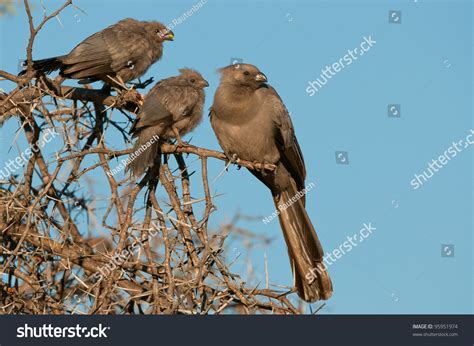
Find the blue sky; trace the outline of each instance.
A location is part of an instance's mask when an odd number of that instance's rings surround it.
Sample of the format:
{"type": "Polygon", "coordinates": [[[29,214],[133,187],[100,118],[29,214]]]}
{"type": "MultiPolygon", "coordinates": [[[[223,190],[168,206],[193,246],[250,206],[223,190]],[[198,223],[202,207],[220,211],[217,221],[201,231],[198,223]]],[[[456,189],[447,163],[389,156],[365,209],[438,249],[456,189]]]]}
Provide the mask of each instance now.
{"type": "MultiPolygon", "coordinates": [[[[257,65],[281,95],[291,113],[297,136],[305,157],[308,182],[317,185],[307,195],[307,209],[326,251],[332,252],[370,221],[376,231],[329,267],[335,293],[321,313],[357,314],[472,313],[473,289],[473,212],[472,191],[473,147],[465,148],[416,191],[410,183],[415,174],[422,174],[431,160],[441,155],[456,141],[465,138],[473,127],[472,96],[472,3],[468,1],[230,1],[209,0],[200,10],[175,28],[175,42],[166,43],[163,59],[150,68],[146,76],[157,80],[176,74],[178,69],[185,66],[198,69],[208,81],[206,109],[210,106],[218,81],[217,68],[227,65],[235,58],[257,65]],[[306,91],[308,82],[320,77],[321,69],[337,61],[370,36],[377,42],[370,50],[336,74],[312,98],[306,91]],[[454,257],[442,257],[442,244],[454,245],[454,257]],[[401,11],[401,23],[389,23],[390,10],[401,11]],[[337,164],[336,151],[347,152],[348,164],[337,164]],[[391,104],[399,105],[400,117],[387,116],[391,104]]],[[[36,40],[33,53],[35,59],[64,54],[89,35],[125,17],[170,23],[199,1],[81,1],[75,2],[86,14],[74,8],[68,9],[60,16],[62,27],[56,19],[49,22],[36,40]]],[[[211,185],[211,190],[224,195],[215,200],[219,210],[212,215],[212,224],[216,226],[229,219],[238,211],[245,215],[271,216],[274,208],[270,194],[248,171],[232,169],[211,185]]],[[[252,265],[257,276],[264,282],[264,250],[267,256],[270,279],[273,283],[288,284],[292,282],[284,241],[277,220],[267,225],[258,221],[243,221],[241,225],[276,239],[270,248],[252,250],[252,265]]],[[[25,53],[28,34],[26,17],[20,8],[18,15],[0,18],[0,69],[14,72],[25,53]]],[[[15,144],[10,150],[18,123],[11,119],[1,130],[1,163],[19,152],[15,144]]],[[[192,144],[214,149],[219,148],[206,115],[199,128],[192,135],[192,144]]],[[[90,176],[97,192],[106,198],[109,194],[102,171],[94,171],[90,176]]],[[[210,160],[210,177],[216,177],[223,167],[223,162],[210,160]]],[[[118,149],[125,147],[119,136],[107,144],[118,149]]],[[[33,1],[36,20],[42,15],[38,1],[33,1]]],[[[57,1],[46,1],[49,13],[61,3],[57,1]]],[[[20,150],[27,148],[21,134],[17,141],[20,150]]],[[[247,266],[236,264],[245,276],[247,266]]],[[[195,188],[193,197],[200,197],[201,190],[195,188]]],[[[0,87],[8,90],[9,84],[2,82],[0,87]]],[[[124,118],[116,111],[113,116],[124,118]]]]}

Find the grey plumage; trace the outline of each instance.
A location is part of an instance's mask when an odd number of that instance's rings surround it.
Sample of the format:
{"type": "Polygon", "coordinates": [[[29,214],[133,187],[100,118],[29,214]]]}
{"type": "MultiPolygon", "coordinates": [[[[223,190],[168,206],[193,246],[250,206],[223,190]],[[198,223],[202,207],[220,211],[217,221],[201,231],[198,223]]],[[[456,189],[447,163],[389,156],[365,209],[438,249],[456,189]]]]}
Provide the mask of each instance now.
{"type": "Polygon", "coordinates": [[[271,190],[276,208],[280,211],[279,219],[287,245],[298,294],[303,299],[310,302],[320,299],[328,299],[332,293],[332,284],[328,274],[323,268],[323,251],[313,226],[305,209],[305,198],[292,202],[297,193],[305,188],[306,171],[302,153],[296,138],[291,120],[284,104],[274,88],[267,84],[267,77],[254,66],[247,64],[237,64],[220,69],[221,75],[221,82],[216,92],[210,114],[212,126],[221,146],[228,157],[236,157],[249,161],[274,164],[278,167],[274,172],[250,171],[271,190]],[[294,203],[285,209],[278,206],[294,203]]]}
{"type": "Polygon", "coordinates": [[[33,68],[44,73],[50,73],[55,70],[60,70],[60,75],[66,78],[79,79],[81,83],[88,83],[101,80],[109,84],[115,84],[112,79],[119,79],[123,82],[127,82],[142,76],[152,64],[161,58],[163,51],[163,40],[173,40],[174,34],[161,23],[140,21],[128,18],[124,19],[113,25],[88,37],[74,48],[69,54],[52,58],[34,61],[33,68]]]}
{"type": "Polygon", "coordinates": [[[205,96],[204,88],[209,85],[199,72],[191,69],[181,69],[179,76],[167,78],[158,82],[150,91],[145,98],[144,103],[130,131],[137,140],[134,145],[134,154],[141,147],[150,142],[155,135],[161,139],[155,142],[128,164],[127,169],[131,171],[133,175],[137,177],[144,173],[148,167],[151,167],[159,156],[159,149],[162,142],[176,137],[179,145],[183,145],[181,137],[194,129],[202,119],[205,96]]]}

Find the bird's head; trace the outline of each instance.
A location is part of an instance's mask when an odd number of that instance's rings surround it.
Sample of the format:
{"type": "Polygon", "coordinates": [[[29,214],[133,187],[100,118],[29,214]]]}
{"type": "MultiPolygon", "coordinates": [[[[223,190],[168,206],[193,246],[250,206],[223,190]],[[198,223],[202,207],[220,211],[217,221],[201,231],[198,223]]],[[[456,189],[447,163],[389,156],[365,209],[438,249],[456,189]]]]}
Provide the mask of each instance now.
{"type": "Polygon", "coordinates": [[[226,84],[230,84],[240,86],[246,86],[257,89],[258,88],[267,82],[267,77],[256,66],[249,64],[235,64],[224,67],[218,70],[221,74],[221,83],[226,84]]]}
{"type": "Polygon", "coordinates": [[[180,84],[181,82],[183,86],[190,86],[198,89],[202,89],[209,86],[209,84],[198,71],[192,69],[186,68],[184,68],[179,70],[180,74],[179,78],[180,84]]]}
{"type": "Polygon", "coordinates": [[[172,30],[170,28],[159,22],[150,22],[148,28],[148,29],[155,39],[157,41],[161,43],[165,41],[173,41],[174,39],[174,34],[172,30]]]}

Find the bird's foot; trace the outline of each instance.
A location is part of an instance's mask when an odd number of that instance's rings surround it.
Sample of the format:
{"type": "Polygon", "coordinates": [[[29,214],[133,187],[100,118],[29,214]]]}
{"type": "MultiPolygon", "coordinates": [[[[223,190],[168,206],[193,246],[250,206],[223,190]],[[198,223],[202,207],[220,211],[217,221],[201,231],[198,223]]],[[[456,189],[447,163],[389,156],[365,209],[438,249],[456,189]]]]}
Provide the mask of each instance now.
{"type": "Polygon", "coordinates": [[[254,170],[255,170],[262,174],[262,176],[266,176],[268,175],[268,171],[266,167],[270,164],[270,163],[264,160],[265,161],[255,161],[257,160],[253,161],[254,170]]]}
{"type": "Polygon", "coordinates": [[[225,168],[227,172],[229,166],[232,164],[233,164],[237,165],[237,169],[241,170],[241,165],[239,164],[240,160],[240,159],[235,153],[231,155],[227,155],[227,160],[224,162],[226,163],[225,168]]]}
{"type": "Polygon", "coordinates": [[[181,138],[178,138],[176,142],[176,144],[178,148],[182,148],[188,145],[188,143],[187,142],[183,142],[181,138]]]}
{"type": "Polygon", "coordinates": [[[168,140],[168,143],[174,145],[178,148],[182,148],[190,145],[189,144],[189,143],[185,141],[183,141],[181,137],[176,137],[174,141],[171,139],[168,140]]]}
{"type": "Polygon", "coordinates": [[[152,77],[142,82],[141,82],[139,78],[138,83],[130,83],[133,89],[143,89],[147,87],[149,85],[154,81],[154,78],[152,77]]]}

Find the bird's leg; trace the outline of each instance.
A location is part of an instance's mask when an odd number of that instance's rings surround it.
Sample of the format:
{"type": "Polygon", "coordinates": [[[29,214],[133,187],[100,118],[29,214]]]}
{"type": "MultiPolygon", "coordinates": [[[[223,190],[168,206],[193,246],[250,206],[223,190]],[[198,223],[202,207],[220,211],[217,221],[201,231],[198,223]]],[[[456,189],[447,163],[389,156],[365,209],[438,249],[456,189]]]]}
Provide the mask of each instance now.
{"type": "Polygon", "coordinates": [[[173,125],[172,129],[174,133],[177,140],[177,146],[179,147],[183,147],[184,145],[184,144],[181,137],[179,133],[179,130],[174,126],[173,125]]]}

